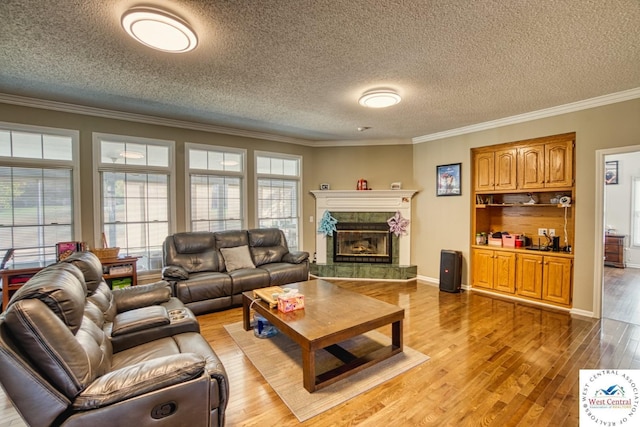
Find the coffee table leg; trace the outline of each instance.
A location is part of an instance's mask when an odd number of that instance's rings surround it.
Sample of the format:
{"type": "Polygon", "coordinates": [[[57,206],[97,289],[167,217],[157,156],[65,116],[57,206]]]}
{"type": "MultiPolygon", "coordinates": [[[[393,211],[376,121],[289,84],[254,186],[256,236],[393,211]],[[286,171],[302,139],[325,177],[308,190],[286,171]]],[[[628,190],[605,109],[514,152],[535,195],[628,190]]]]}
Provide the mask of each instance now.
{"type": "Polygon", "coordinates": [[[400,351],[403,351],[403,320],[401,320],[396,322],[392,323],[392,345],[400,349],[400,351]]]}
{"type": "Polygon", "coordinates": [[[302,348],[303,374],[303,384],[305,389],[311,393],[315,391],[316,387],[315,362],[315,350],[302,348]]]}
{"type": "Polygon", "coordinates": [[[243,310],[243,327],[245,331],[251,330],[250,325],[250,300],[244,294],[243,296],[243,302],[242,306],[243,310]]]}

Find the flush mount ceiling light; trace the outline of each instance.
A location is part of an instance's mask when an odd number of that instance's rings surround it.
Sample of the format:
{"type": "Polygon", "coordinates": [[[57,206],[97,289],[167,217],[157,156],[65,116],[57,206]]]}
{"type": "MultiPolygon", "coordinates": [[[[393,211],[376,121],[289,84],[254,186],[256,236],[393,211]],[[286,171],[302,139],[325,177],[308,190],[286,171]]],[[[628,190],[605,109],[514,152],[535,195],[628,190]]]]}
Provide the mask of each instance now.
{"type": "Polygon", "coordinates": [[[183,53],[193,50],[197,44],[197,39],[196,35],[186,22],[174,15],[164,11],[152,8],[138,8],[129,9],[122,17],[122,26],[129,35],[139,42],[152,48],[166,52],[177,53],[183,53]]]}
{"type": "Polygon", "coordinates": [[[383,108],[395,105],[401,101],[401,97],[394,91],[390,90],[373,90],[365,93],[360,97],[359,102],[360,105],[371,108],[383,108]]]}

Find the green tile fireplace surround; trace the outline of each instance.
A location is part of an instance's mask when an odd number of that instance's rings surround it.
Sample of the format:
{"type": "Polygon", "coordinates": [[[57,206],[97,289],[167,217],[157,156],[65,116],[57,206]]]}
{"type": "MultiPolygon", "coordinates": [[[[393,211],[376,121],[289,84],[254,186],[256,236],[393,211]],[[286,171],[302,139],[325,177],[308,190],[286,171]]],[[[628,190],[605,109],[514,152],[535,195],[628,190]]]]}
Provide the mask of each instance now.
{"type": "MultiPolygon", "coordinates": [[[[389,280],[409,280],[417,278],[417,265],[399,265],[399,239],[403,239],[392,233],[392,260],[391,264],[373,263],[333,262],[333,235],[326,237],[327,251],[327,264],[320,264],[313,262],[310,266],[310,274],[316,277],[359,278],[389,280]]],[[[394,212],[331,212],[332,216],[337,219],[338,223],[384,223],[396,213],[394,212]]]]}

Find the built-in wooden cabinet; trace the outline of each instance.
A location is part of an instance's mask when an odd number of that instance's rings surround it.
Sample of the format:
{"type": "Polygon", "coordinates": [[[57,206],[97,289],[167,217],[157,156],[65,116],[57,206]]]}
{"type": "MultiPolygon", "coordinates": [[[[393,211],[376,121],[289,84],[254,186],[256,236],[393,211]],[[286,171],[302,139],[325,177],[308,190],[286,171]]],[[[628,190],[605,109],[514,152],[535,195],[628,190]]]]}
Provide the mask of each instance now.
{"type": "Polygon", "coordinates": [[[575,221],[574,196],[575,190],[573,174],[575,133],[565,134],[472,149],[473,180],[471,237],[472,247],[471,285],[475,287],[570,308],[571,300],[575,221]],[[547,239],[538,233],[539,228],[553,229],[560,238],[561,252],[536,252],[522,248],[500,248],[476,244],[476,234],[500,231],[527,236],[529,243],[534,245],[547,244],[547,239]],[[565,206],[560,203],[562,197],[569,197],[572,201],[565,206]]]}
{"type": "Polygon", "coordinates": [[[517,294],[524,297],[538,299],[542,299],[542,286],[543,264],[542,256],[536,255],[529,253],[522,253],[517,255],[516,270],[516,284],[517,294]]]}
{"type": "Polygon", "coordinates": [[[525,190],[538,189],[565,188],[573,186],[573,139],[557,141],[542,144],[528,144],[518,148],[518,168],[517,188],[525,190]]]}
{"type": "Polygon", "coordinates": [[[517,150],[512,148],[505,149],[480,153],[474,158],[475,169],[475,191],[514,190],[517,188],[517,177],[516,173],[517,169],[517,150]]]}
{"type": "Polygon", "coordinates": [[[520,296],[540,300],[551,303],[567,306],[571,304],[572,286],[572,258],[549,255],[539,255],[528,253],[522,253],[517,255],[516,270],[516,293],[520,296]]]}
{"type": "Polygon", "coordinates": [[[515,253],[504,252],[485,249],[473,249],[474,269],[474,279],[473,286],[477,286],[509,293],[514,293],[515,289],[515,275],[516,257],[515,253]]]}
{"type": "Polygon", "coordinates": [[[542,288],[543,292],[542,298],[544,301],[569,306],[571,302],[572,286],[572,259],[550,256],[543,256],[543,284],[542,288]]]}

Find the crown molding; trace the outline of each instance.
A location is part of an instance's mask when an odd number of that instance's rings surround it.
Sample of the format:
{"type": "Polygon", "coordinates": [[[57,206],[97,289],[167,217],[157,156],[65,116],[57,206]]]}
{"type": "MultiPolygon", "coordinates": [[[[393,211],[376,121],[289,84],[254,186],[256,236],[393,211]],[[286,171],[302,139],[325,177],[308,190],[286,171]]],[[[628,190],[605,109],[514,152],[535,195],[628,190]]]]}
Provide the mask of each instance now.
{"type": "Polygon", "coordinates": [[[314,146],[314,141],[254,131],[239,129],[160,117],[85,106],[81,105],[1,93],[0,94],[0,103],[10,104],[77,114],[149,124],[230,135],[286,143],[309,146],[314,146]]]}
{"type": "Polygon", "coordinates": [[[640,87],[632,89],[592,98],[563,105],[540,110],[495,120],[450,130],[412,138],[413,144],[438,140],[450,137],[492,129],[509,125],[545,118],[579,111],[640,98],[640,87]]]}
{"type": "Polygon", "coordinates": [[[396,145],[414,144],[442,139],[496,128],[574,112],[640,98],[640,87],[632,89],[527,113],[417,137],[406,139],[336,140],[316,141],[261,132],[193,122],[159,117],[155,116],[91,107],[81,105],[1,93],[0,94],[0,103],[10,104],[91,116],[200,131],[279,142],[314,147],[351,146],[396,145]]]}

